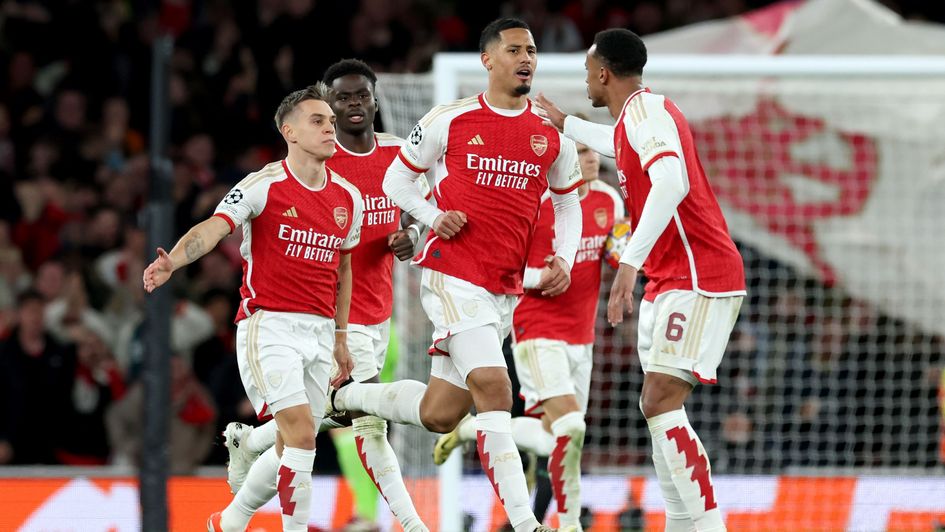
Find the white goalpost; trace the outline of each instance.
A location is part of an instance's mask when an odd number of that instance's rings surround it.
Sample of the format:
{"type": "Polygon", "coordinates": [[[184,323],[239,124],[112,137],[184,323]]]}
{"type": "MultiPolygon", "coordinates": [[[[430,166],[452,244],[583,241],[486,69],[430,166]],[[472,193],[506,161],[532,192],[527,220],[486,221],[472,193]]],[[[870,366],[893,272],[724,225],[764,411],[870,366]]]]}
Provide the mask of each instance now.
{"type": "MultiPolygon", "coordinates": [[[[889,493],[871,492],[862,486],[895,482],[891,477],[928,477],[925,482],[945,489],[939,434],[944,422],[936,399],[945,359],[945,142],[945,57],[917,56],[656,56],[646,65],[644,81],[650,89],[673,99],[689,119],[700,157],[744,257],[749,294],[720,370],[720,386],[697,388],[687,409],[709,452],[723,510],[736,525],[746,512],[769,512],[772,528],[801,530],[828,521],[850,530],[884,530],[896,523],[923,528],[929,515],[945,514],[945,502],[901,484],[889,493]],[[824,486],[789,500],[747,496],[762,485],[783,493],[799,477],[819,478],[824,486]],[[817,514],[818,501],[844,491],[839,477],[856,479],[843,516],[817,514]]],[[[583,472],[595,486],[617,486],[618,494],[597,492],[601,501],[584,501],[605,523],[629,505],[638,505],[649,524],[659,519],[662,504],[651,476],[648,436],[637,404],[642,376],[636,356],[635,320],[615,330],[599,319],[583,472]]],[[[430,74],[380,75],[378,90],[384,129],[404,137],[430,107],[484,90],[487,78],[478,54],[438,54],[430,74]]],[[[430,463],[433,436],[423,431],[398,427],[393,432],[406,477],[439,477],[439,494],[420,492],[414,497],[438,497],[439,530],[461,530],[464,513],[474,518],[473,530],[488,529],[487,505],[470,501],[477,477],[463,477],[463,460],[458,454],[439,472],[430,463]]],[[[417,270],[400,263],[395,274],[395,319],[400,356],[399,377],[427,380],[430,330],[419,301],[417,270]]],[[[584,54],[540,54],[532,91],[544,93],[569,113],[582,112],[600,123],[613,123],[606,110],[592,109],[585,95],[584,54]]],[[[467,455],[465,471],[478,472],[478,461],[467,455]]],[[[604,274],[605,289],[613,274],[604,274]]]]}

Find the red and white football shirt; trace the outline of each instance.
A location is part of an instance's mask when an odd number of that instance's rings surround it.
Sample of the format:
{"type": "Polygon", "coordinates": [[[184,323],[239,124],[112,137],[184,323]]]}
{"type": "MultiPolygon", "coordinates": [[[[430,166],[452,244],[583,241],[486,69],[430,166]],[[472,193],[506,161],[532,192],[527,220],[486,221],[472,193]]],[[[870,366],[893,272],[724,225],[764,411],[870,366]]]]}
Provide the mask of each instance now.
{"type": "Polygon", "coordinates": [[[542,196],[548,188],[562,194],[575,189],[582,181],[574,144],[555,129],[542,125],[542,120],[534,111],[530,101],[523,110],[508,110],[491,107],[481,94],[432,109],[417,125],[400,152],[400,159],[416,173],[435,169],[434,195],[441,210],[462,210],[467,216],[467,223],[456,237],[445,241],[431,234],[423,250],[413,261],[417,264],[472,283],[496,294],[522,294],[522,274],[542,196]]]}
{"type": "MultiPolygon", "coordinates": [[[[624,203],[616,190],[602,181],[592,181],[586,196],[581,199],[583,221],[581,242],[571,272],[571,284],[567,291],[557,297],[543,297],[540,290],[526,290],[514,312],[513,327],[516,342],[539,338],[563,341],[572,345],[590,344],[594,342],[594,331],[601,280],[601,267],[604,244],[615,221],[624,218],[624,203]]],[[[554,208],[547,195],[542,203],[527,263],[529,268],[545,268],[544,258],[554,254],[554,208]]]]}
{"type": "MultiPolygon", "coordinates": [[[[387,243],[388,236],[400,228],[401,210],[383,193],[382,186],[386,171],[404,143],[399,137],[379,132],[375,137],[375,146],[370,152],[362,154],[349,151],[337,142],[338,151],[326,162],[334,172],[356,186],[362,195],[364,211],[360,242],[352,257],[353,282],[349,322],[353,324],[372,325],[384,322],[392,315],[393,287],[392,282],[393,254],[387,243]]],[[[429,197],[430,191],[425,178],[419,178],[417,182],[424,195],[429,197]]]]}
{"type": "Polygon", "coordinates": [[[726,222],[700,162],[688,123],[676,105],[664,96],[641,89],[628,98],[615,126],[614,145],[620,183],[632,227],[638,223],[651,186],[647,171],[650,165],[661,157],[674,156],[679,158],[688,187],[687,194],[677,208],[672,220],[655,244],[642,266],[648,280],[644,297],[651,302],[659,294],[676,289],[693,290],[707,296],[732,296],[745,294],[745,279],[742,259],[729,234],[726,222]]]}
{"type": "Polygon", "coordinates": [[[253,314],[257,309],[314,314],[327,317],[335,317],[339,262],[341,254],[350,252],[359,242],[363,212],[361,196],[357,188],[328,170],[326,179],[320,189],[311,189],[294,176],[284,160],[269,164],[259,171],[248,175],[225,196],[213,214],[229,222],[232,232],[238,224],[243,230],[241,253],[243,260],[243,281],[240,291],[242,300],[236,318],[237,322],[253,314]]]}

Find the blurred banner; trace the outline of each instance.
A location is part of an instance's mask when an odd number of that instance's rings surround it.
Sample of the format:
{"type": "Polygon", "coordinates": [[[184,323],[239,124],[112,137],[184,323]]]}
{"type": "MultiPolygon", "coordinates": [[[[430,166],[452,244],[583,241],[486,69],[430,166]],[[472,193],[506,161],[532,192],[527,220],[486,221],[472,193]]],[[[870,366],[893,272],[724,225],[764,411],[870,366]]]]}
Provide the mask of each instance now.
{"type": "MultiPolygon", "coordinates": [[[[741,531],[823,530],[932,532],[945,525],[945,477],[934,478],[725,476],[720,474],[714,480],[728,528],[741,531]]],[[[72,479],[0,479],[0,530],[35,531],[66,530],[126,532],[140,530],[137,483],[131,479],[76,478],[72,479]]],[[[648,532],[663,531],[662,500],[657,482],[652,477],[588,476],[584,481],[585,504],[592,511],[591,531],[606,532],[641,529],[648,532]]],[[[202,530],[210,513],[224,508],[231,498],[224,479],[177,477],[170,481],[169,495],[171,531],[202,530]]],[[[313,496],[310,531],[344,530],[344,526],[352,517],[353,499],[346,483],[334,477],[313,477],[313,496]]],[[[486,477],[470,476],[463,478],[463,511],[472,518],[471,532],[494,531],[505,522],[504,514],[486,477]]],[[[437,523],[436,479],[420,479],[406,482],[426,523],[437,523]]],[[[276,500],[266,505],[253,520],[249,529],[258,532],[282,530],[276,500]]],[[[398,530],[381,499],[381,530],[398,530]]],[[[547,522],[553,526],[558,522],[554,517],[547,522]]]]}

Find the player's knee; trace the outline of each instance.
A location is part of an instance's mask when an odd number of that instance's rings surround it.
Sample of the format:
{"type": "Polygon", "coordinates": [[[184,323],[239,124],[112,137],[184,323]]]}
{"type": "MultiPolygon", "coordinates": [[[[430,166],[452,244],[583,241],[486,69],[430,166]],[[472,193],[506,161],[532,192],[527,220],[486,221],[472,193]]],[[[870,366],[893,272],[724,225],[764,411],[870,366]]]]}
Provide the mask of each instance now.
{"type": "Polygon", "coordinates": [[[475,383],[471,383],[470,389],[473,393],[474,400],[477,410],[481,412],[496,411],[509,411],[512,406],[512,392],[511,383],[507,373],[498,374],[497,372],[487,379],[481,378],[477,379],[475,383]]]}
{"type": "Polygon", "coordinates": [[[426,429],[432,432],[441,434],[450,432],[455,429],[465,414],[455,415],[451,412],[437,411],[425,411],[421,410],[421,421],[426,429]]]}
{"type": "Polygon", "coordinates": [[[679,408],[682,405],[676,405],[672,397],[665,394],[655,393],[645,393],[641,396],[640,403],[640,409],[646,419],[648,419],[679,408]]]}

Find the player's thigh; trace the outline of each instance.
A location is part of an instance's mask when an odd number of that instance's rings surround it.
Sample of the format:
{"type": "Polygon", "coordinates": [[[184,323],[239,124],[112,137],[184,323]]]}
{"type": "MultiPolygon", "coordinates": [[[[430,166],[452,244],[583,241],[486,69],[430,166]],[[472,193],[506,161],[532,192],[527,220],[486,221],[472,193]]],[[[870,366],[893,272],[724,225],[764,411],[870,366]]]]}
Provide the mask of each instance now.
{"type": "Polygon", "coordinates": [[[279,409],[305,404],[306,392],[303,375],[303,354],[292,344],[293,334],[291,322],[280,313],[258,311],[239,323],[237,329],[237,358],[241,379],[247,395],[260,419],[267,419],[279,409]]]}
{"type": "Polygon", "coordinates": [[[348,341],[349,352],[354,363],[354,368],[351,373],[352,379],[358,382],[366,382],[377,376],[383,366],[389,336],[389,322],[376,325],[363,325],[349,324],[348,341]]]}
{"type": "MultiPolygon", "coordinates": [[[[431,352],[448,353],[452,355],[450,346],[455,338],[463,332],[491,325],[501,336],[500,343],[511,329],[511,320],[516,300],[513,296],[493,294],[482,288],[466,281],[424,267],[421,280],[421,303],[434,328],[431,352]]],[[[457,368],[463,368],[468,364],[457,364],[457,368]]],[[[501,359],[501,346],[498,354],[501,359]]]]}
{"type": "Polygon", "coordinates": [[[716,382],[717,369],[723,356],[743,299],[741,296],[716,298],[706,296],[690,291],[675,290],[659,295],[653,303],[652,329],[649,338],[651,342],[644,371],[659,372],[687,381],[691,384],[716,382]]]}
{"type": "Polygon", "coordinates": [[[567,347],[565,341],[546,339],[531,339],[516,343],[513,349],[513,356],[520,385],[520,394],[525,398],[525,415],[536,415],[545,411],[543,405],[548,399],[564,396],[573,396],[576,392],[571,376],[571,370],[567,347]]]}
{"type": "Polygon", "coordinates": [[[575,391],[575,397],[579,410],[586,413],[589,397],[593,367],[593,344],[568,344],[567,349],[570,362],[571,376],[575,391]]]}
{"type": "Polygon", "coordinates": [[[335,365],[334,357],[335,327],[334,320],[311,319],[308,326],[299,330],[307,340],[308,349],[306,353],[305,364],[305,384],[309,399],[312,413],[317,422],[324,417],[331,377],[335,365]]]}

